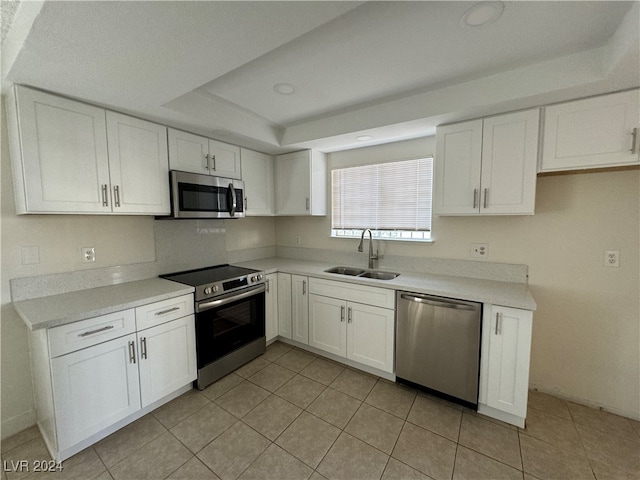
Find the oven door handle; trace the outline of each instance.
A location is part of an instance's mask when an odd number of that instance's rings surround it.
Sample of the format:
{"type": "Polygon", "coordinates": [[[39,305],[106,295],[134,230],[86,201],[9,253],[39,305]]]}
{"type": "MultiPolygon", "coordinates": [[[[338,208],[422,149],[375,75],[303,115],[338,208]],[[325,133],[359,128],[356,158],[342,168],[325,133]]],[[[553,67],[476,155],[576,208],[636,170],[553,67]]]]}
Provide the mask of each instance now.
{"type": "Polygon", "coordinates": [[[196,313],[198,313],[214,308],[218,307],[240,300],[259,294],[266,291],[265,285],[263,284],[257,287],[245,292],[220,299],[196,304],[196,313]]]}

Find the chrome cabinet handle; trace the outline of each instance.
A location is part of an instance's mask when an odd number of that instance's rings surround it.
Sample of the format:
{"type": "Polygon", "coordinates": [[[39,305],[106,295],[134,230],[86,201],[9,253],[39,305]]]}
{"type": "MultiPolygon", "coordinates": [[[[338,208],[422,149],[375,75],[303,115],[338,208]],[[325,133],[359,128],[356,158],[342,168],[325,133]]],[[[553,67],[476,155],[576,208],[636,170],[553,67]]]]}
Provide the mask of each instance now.
{"type": "Polygon", "coordinates": [[[141,356],[143,359],[147,359],[147,346],[146,337],[143,337],[141,340],[141,356]]]}
{"type": "Polygon", "coordinates": [[[345,318],[345,306],[341,306],[341,322],[344,322],[345,318]]]}
{"type": "Polygon", "coordinates": [[[483,208],[486,209],[488,208],[488,188],[485,188],[484,191],[484,199],[483,208]]]}
{"type": "Polygon", "coordinates": [[[101,187],[102,193],[102,205],[106,207],[108,207],[108,199],[107,194],[108,190],[108,186],[107,184],[103,184],[101,187]]]}
{"type": "Polygon", "coordinates": [[[352,323],[352,309],[350,306],[348,309],[348,323],[352,323]]]}
{"type": "Polygon", "coordinates": [[[110,330],[116,327],[113,326],[115,325],[109,325],[95,330],[89,331],[84,332],[80,334],[78,334],[78,337],[84,337],[92,335],[110,330]]]}
{"type": "Polygon", "coordinates": [[[637,143],[637,137],[638,129],[637,127],[633,129],[631,134],[632,136],[632,147],[630,150],[631,154],[635,154],[636,153],[637,143]]]}
{"type": "Polygon", "coordinates": [[[473,192],[473,209],[476,209],[478,205],[477,206],[478,200],[478,189],[474,189],[473,192]]]}
{"type": "Polygon", "coordinates": [[[130,341],[129,344],[129,348],[130,362],[134,364],[136,363],[135,354],[135,343],[132,341],[130,341]]]}
{"type": "Polygon", "coordinates": [[[158,316],[164,315],[168,313],[170,313],[174,311],[180,310],[180,307],[176,306],[159,312],[156,312],[155,315],[158,316]]]}
{"type": "Polygon", "coordinates": [[[115,199],[114,201],[115,207],[121,207],[120,196],[120,188],[117,184],[115,187],[114,185],[114,195],[115,199]]]}
{"type": "Polygon", "coordinates": [[[212,170],[215,171],[216,169],[216,157],[215,155],[211,155],[210,157],[213,165],[212,170]]]}
{"type": "Polygon", "coordinates": [[[205,159],[205,164],[203,166],[204,169],[208,171],[209,169],[209,155],[207,154],[206,153],[204,157],[205,159]]]}
{"type": "Polygon", "coordinates": [[[244,198],[244,207],[245,213],[248,208],[248,200],[246,196],[244,198]]]}
{"type": "Polygon", "coordinates": [[[495,335],[497,335],[501,334],[501,330],[500,325],[501,315],[500,313],[496,313],[496,322],[495,331],[495,335]]]}
{"type": "Polygon", "coordinates": [[[310,200],[307,196],[306,201],[306,210],[310,210],[310,200]]]}
{"type": "Polygon", "coordinates": [[[270,291],[270,284],[271,280],[269,279],[267,279],[266,284],[266,293],[268,294],[270,291]]]}
{"type": "Polygon", "coordinates": [[[305,295],[306,295],[306,280],[303,280],[303,287],[302,294],[305,295]]]}

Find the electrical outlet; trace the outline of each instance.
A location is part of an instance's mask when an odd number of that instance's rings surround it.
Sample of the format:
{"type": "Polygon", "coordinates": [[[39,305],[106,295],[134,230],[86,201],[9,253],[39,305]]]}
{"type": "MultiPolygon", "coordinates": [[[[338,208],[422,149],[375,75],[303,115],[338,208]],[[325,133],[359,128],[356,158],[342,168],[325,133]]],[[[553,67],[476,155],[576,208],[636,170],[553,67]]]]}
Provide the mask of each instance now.
{"type": "Polygon", "coordinates": [[[618,251],[605,251],[604,254],[604,266],[607,267],[619,267],[620,265],[620,252],[618,251]]]}
{"type": "Polygon", "coordinates": [[[95,262],[96,257],[95,256],[95,247],[84,247],[81,249],[82,255],[82,262],[84,263],[88,263],[95,262]]]}
{"type": "Polygon", "coordinates": [[[488,258],[488,244],[484,243],[472,243],[470,249],[470,258],[488,258]]]}

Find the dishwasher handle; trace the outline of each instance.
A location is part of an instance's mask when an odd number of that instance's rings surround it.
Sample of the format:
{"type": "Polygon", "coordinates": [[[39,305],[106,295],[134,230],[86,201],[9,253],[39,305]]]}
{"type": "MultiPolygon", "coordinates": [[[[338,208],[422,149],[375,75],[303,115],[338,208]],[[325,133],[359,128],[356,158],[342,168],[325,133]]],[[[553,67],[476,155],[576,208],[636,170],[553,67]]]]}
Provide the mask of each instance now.
{"type": "Polygon", "coordinates": [[[444,308],[458,309],[461,310],[475,311],[478,307],[464,303],[458,303],[454,301],[436,300],[431,297],[421,296],[413,294],[401,294],[402,299],[444,308]]]}

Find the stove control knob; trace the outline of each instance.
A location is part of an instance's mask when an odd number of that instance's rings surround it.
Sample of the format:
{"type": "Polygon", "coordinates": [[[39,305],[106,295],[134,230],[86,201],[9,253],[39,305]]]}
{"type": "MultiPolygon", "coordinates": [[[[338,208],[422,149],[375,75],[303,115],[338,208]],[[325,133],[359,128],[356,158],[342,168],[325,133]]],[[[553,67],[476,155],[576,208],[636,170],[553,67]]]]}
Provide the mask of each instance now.
{"type": "Polygon", "coordinates": [[[209,294],[210,294],[212,290],[211,289],[210,287],[206,287],[204,290],[204,294],[208,295],[209,294]]]}
{"type": "Polygon", "coordinates": [[[250,282],[254,282],[258,279],[257,278],[256,276],[252,276],[250,280],[252,281],[250,282]]]}
{"type": "Polygon", "coordinates": [[[261,274],[260,274],[256,277],[258,277],[258,280],[262,280],[263,279],[263,275],[261,274]]]}
{"type": "Polygon", "coordinates": [[[215,285],[211,288],[211,292],[213,293],[217,293],[219,289],[220,288],[216,285],[215,285]]]}

